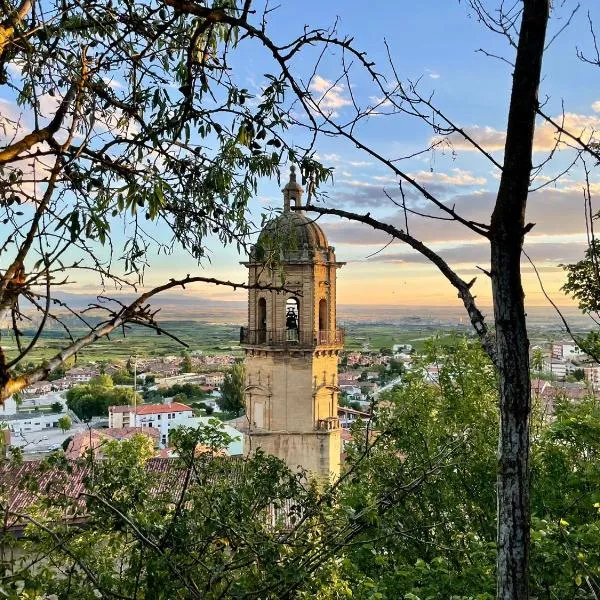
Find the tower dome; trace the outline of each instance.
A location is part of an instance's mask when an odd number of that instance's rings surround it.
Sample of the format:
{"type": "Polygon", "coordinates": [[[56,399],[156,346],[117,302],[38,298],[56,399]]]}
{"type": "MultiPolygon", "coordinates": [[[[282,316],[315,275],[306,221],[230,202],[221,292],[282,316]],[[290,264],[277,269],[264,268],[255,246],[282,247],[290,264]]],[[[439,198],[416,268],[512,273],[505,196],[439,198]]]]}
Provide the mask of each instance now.
{"type": "Polygon", "coordinates": [[[295,260],[312,258],[319,251],[327,251],[329,246],[327,238],[320,226],[311,218],[299,210],[292,210],[290,205],[297,207],[301,206],[302,187],[296,181],[295,167],[291,166],[289,183],[283,188],[284,202],[283,212],[275,218],[268,221],[261,232],[253,251],[253,258],[259,261],[266,261],[270,258],[277,258],[287,260],[295,260]]]}

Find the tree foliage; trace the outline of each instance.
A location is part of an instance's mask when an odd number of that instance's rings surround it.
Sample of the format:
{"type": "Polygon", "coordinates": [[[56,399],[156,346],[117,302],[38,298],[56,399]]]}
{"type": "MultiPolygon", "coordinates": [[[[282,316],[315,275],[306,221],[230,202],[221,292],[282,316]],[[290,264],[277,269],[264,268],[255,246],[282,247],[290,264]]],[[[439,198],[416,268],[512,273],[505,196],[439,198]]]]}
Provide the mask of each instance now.
{"type": "Polygon", "coordinates": [[[189,373],[193,372],[193,366],[190,354],[188,352],[184,352],[186,353],[183,353],[183,359],[181,365],[181,373],[189,373]]]}
{"type": "Polygon", "coordinates": [[[199,402],[205,399],[208,394],[199,384],[183,383],[185,384],[175,384],[166,388],[161,388],[144,392],[144,397],[147,402],[161,402],[163,398],[172,398],[176,396],[181,396],[184,398],[183,402],[199,402]]]}
{"type": "Polygon", "coordinates": [[[245,369],[243,363],[236,363],[225,374],[223,383],[220,389],[221,394],[217,401],[221,410],[227,412],[232,413],[237,416],[241,415],[245,408],[244,400],[245,380],[245,369]]]}
{"type": "MultiPolygon", "coordinates": [[[[495,595],[495,473],[497,461],[495,433],[498,424],[497,389],[493,367],[480,348],[464,340],[449,347],[436,342],[429,345],[426,353],[401,385],[382,397],[377,429],[387,433],[385,443],[375,446],[372,460],[361,469],[361,477],[349,498],[353,500],[380,489],[401,460],[405,469],[422,466],[448,444],[459,440],[450,465],[424,483],[418,494],[410,496],[402,508],[393,508],[374,518],[373,525],[346,556],[343,569],[356,598],[421,598],[493,599],[495,595]],[[424,382],[421,369],[431,363],[441,365],[438,385],[424,382]]],[[[597,459],[600,448],[600,414],[598,402],[592,397],[577,404],[561,399],[556,408],[556,419],[548,425],[541,414],[535,414],[532,453],[532,554],[530,588],[532,596],[544,600],[567,597],[594,600],[598,591],[595,581],[600,562],[592,547],[600,540],[600,515],[598,511],[600,467],[597,459]]],[[[351,462],[361,459],[364,437],[357,433],[349,452],[351,462]]]]}
{"type": "MultiPolygon", "coordinates": [[[[94,4],[53,0],[39,4],[25,0],[17,7],[7,6],[8,17],[0,26],[0,64],[3,80],[16,102],[33,115],[32,122],[21,125],[19,115],[6,117],[10,140],[0,152],[4,178],[2,208],[9,232],[0,248],[10,256],[0,282],[0,311],[12,314],[12,331],[20,346],[15,357],[0,351],[0,399],[44,377],[82,347],[130,322],[161,330],[146,301],[160,291],[204,278],[187,277],[156,287],[128,305],[102,298],[94,308],[107,317],[97,325],[84,321],[90,332],[69,344],[44,365],[17,371],[49,320],[61,318],[52,311],[56,285],[66,284],[74,273],[89,269],[120,287],[138,284],[151,249],[165,251],[182,246],[200,261],[204,255],[206,234],[213,232],[225,243],[244,244],[249,228],[244,210],[259,177],[275,174],[284,159],[299,161],[310,192],[330,173],[313,161],[312,148],[318,135],[335,136],[360,149],[386,169],[399,188],[393,205],[402,209],[399,224],[379,222],[373,215],[310,205],[312,211],[353,219],[406,243],[436,265],[457,292],[481,342],[497,367],[501,418],[498,469],[498,597],[527,598],[530,511],[529,450],[530,383],[528,343],[521,277],[521,258],[525,237],[534,225],[524,220],[533,177],[540,174],[561,144],[560,139],[546,161],[533,160],[535,124],[538,117],[586,155],[598,157],[596,142],[567,130],[545,113],[537,95],[545,52],[572,19],[567,15],[550,41],[545,38],[551,14],[560,14],[566,3],[532,0],[490,6],[480,0],[466,2],[472,15],[507,44],[500,57],[512,71],[503,158],[499,160],[434,103],[433,93],[402,77],[391,60],[386,78],[348,38],[338,38],[335,30],[305,28],[296,39],[275,43],[266,30],[270,8],[256,14],[252,1],[206,3],[175,0],[94,4]],[[413,175],[401,162],[460,140],[490,164],[499,181],[493,212],[462,214],[455,204],[438,195],[428,179],[413,175]],[[467,281],[409,228],[408,216],[423,216],[423,203],[439,219],[455,222],[490,245],[495,330],[490,329],[472,291],[475,280],[467,281]],[[362,125],[381,113],[425,122],[433,134],[428,147],[401,158],[370,146],[363,137],[362,125]],[[373,85],[361,100],[353,89],[350,116],[330,111],[322,96],[311,93],[311,83],[329,50],[341,58],[339,79],[352,87],[352,68],[361,69],[373,85]],[[277,65],[253,100],[229,67],[229,52],[252,40],[267,50],[277,65]],[[25,341],[18,327],[24,301],[42,314],[41,325],[31,341],[25,341]],[[287,145],[283,133],[292,123],[308,133],[309,143],[299,152],[287,145]],[[134,232],[121,243],[110,233],[124,219],[134,232]],[[145,228],[157,221],[169,238],[156,240],[145,228]],[[308,76],[293,72],[292,61],[306,65],[308,76]],[[122,272],[114,271],[112,256],[122,257],[122,272]],[[417,199],[407,203],[403,185],[409,186],[417,199]],[[315,51],[316,61],[306,61],[303,50],[315,51]],[[72,263],[66,248],[79,254],[72,263]],[[290,90],[294,105],[283,101],[290,90]]],[[[598,66],[600,61],[576,52],[583,61],[598,66]]]]}
{"type": "Polygon", "coordinates": [[[67,415],[62,415],[58,420],[58,426],[63,432],[63,433],[69,430],[72,426],[72,422],[71,417],[67,415]]]}
{"type": "Polygon", "coordinates": [[[567,274],[567,279],[562,289],[576,300],[580,309],[586,313],[600,313],[600,278],[598,274],[598,265],[600,250],[600,240],[593,240],[591,244],[586,248],[585,255],[583,259],[577,262],[563,266],[567,274]]]}
{"type": "Polygon", "coordinates": [[[134,385],[134,379],[133,375],[129,373],[126,369],[124,369],[114,373],[110,376],[114,384],[119,385],[134,385]]]}
{"type": "Polygon", "coordinates": [[[123,323],[136,323],[161,331],[146,301],[158,292],[194,281],[219,281],[200,276],[168,281],[126,305],[108,296],[108,284],[136,292],[152,254],[182,249],[199,262],[205,260],[208,235],[244,250],[253,227],[246,210],[260,177],[279,176],[279,166],[286,161],[298,162],[314,187],[330,174],[314,159],[311,145],[288,144],[283,136],[289,125],[289,105],[284,102],[290,84],[285,65],[276,61],[259,92],[252,94],[229,65],[230,55],[242,51],[244,44],[268,45],[267,37],[248,23],[249,8],[229,0],[211,7],[174,2],[126,0],[115,3],[82,3],[77,0],[24,0],[19,5],[5,4],[0,29],[0,84],[10,105],[0,118],[2,141],[0,152],[0,206],[3,234],[0,280],[0,317],[12,317],[12,333],[18,341],[17,354],[0,353],[0,394],[2,398],[46,376],[84,346],[109,333],[123,323]],[[17,377],[15,368],[22,363],[50,320],[70,327],[61,313],[70,310],[88,333],[70,342],[44,365],[40,364],[17,377]],[[84,274],[94,274],[102,297],[93,307],[104,318],[90,322],[82,312],[70,308],[57,292],[84,274]],[[32,310],[42,316],[32,340],[26,340],[18,325],[32,310]],[[128,233],[123,237],[113,235],[123,225],[128,233]]]}
{"type": "MultiPolygon", "coordinates": [[[[449,346],[433,340],[402,383],[380,399],[376,421],[354,426],[345,472],[337,484],[310,485],[301,474],[291,473],[282,462],[259,452],[248,460],[217,459],[212,455],[230,441],[220,428],[180,429],[171,436],[180,457],[173,460],[178,470],[154,472],[146,467],[154,451],[145,436],[103,446],[106,459],[95,464],[85,495],[89,518],[84,529],[65,525],[56,517],[72,504],[60,494],[63,476],[56,478],[57,487],[37,488],[35,479],[25,483],[41,497],[24,536],[26,569],[11,565],[16,575],[4,579],[9,598],[16,597],[15,590],[87,598],[118,593],[127,597],[238,598],[242,597],[380,600],[446,598],[465,600],[491,600],[495,593],[495,491],[497,400],[494,369],[486,355],[472,341],[456,340],[449,346]],[[423,380],[421,369],[432,362],[441,366],[437,385],[423,380]],[[209,451],[198,455],[199,444],[209,451]],[[41,566],[33,559],[44,556],[41,566]]],[[[539,599],[572,598],[595,600],[598,592],[600,525],[600,407],[592,396],[578,403],[559,401],[553,423],[536,416],[533,431],[532,472],[532,568],[529,584],[532,595],[539,599]]],[[[67,468],[55,457],[43,470],[67,468]]]]}
{"type": "MultiPolygon", "coordinates": [[[[66,397],[67,406],[81,419],[88,420],[95,416],[101,416],[106,417],[108,414],[108,407],[112,405],[133,405],[136,394],[132,388],[122,388],[114,387],[110,375],[100,375],[92,378],[88,384],[78,385],[68,390],[66,397]]],[[[138,398],[138,402],[142,399],[138,398]]]]}
{"type": "MultiPolygon", "coordinates": [[[[303,473],[291,473],[280,460],[259,453],[247,460],[215,459],[211,452],[198,455],[196,449],[199,444],[214,451],[228,444],[228,436],[213,426],[196,430],[181,429],[172,435],[179,455],[166,472],[155,472],[147,468],[151,448],[144,445],[144,435],[102,447],[106,458],[94,464],[93,476],[86,480],[85,496],[86,528],[68,527],[56,519],[74,504],[67,496],[53,511],[33,508],[23,542],[29,557],[43,558],[42,562],[23,562],[23,569],[14,564],[13,576],[3,578],[6,596],[55,594],[59,597],[95,598],[100,597],[155,598],[226,598],[255,597],[274,599],[316,592],[336,569],[332,556],[354,526],[335,502],[335,490],[308,484],[303,473]]],[[[43,468],[60,470],[66,467],[55,458],[43,468]]],[[[42,497],[47,492],[28,481],[27,485],[42,497]]],[[[60,496],[62,478],[58,476],[54,490],[60,496]]],[[[1,563],[5,574],[11,566],[1,563]]]]}
{"type": "Polygon", "coordinates": [[[63,367],[59,367],[50,373],[47,378],[48,381],[54,381],[56,380],[64,377],[66,373],[66,371],[63,367]]]}
{"type": "MultiPolygon", "coordinates": [[[[593,318],[597,324],[600,317],[600,241],[594,238],[592,228],[592,234],[583,259],[575,263],[562,265],[567,274],[567,278],[562,290],[572,297],[577,303],[580,310],[593,318]]],[[[600,360],[600,333],[595,329],[585,337],[573,336],[575,341],[583,351],[588,353],[598,361],[600,360]]],[[[597,220],[598,214],[589,216],[590,220],[597,220]]]]}

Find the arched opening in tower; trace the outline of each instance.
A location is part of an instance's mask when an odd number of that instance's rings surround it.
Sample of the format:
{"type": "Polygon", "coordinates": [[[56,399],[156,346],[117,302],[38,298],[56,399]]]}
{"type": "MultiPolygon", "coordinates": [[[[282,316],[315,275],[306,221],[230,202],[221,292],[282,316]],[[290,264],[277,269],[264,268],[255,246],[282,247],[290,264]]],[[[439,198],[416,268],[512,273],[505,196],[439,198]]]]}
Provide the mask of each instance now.
{"type": "Polygon", "coordinates": [[[266,299],[261,297],[258,301],[257,310],[257,320],[256,327],[257,331],[258,343],[265,343],[266,339],[267,320],[267,316],[266,299]]]}
{"type": "Polygon", "coordinates": [[[326,332],[328,329],[328,316],[327,303],[326,299],[321,299],[319,302],[319,332],[326,332]]]}
{"type": "Polygon", "coordinates": [[[299,301],[296,297],[287,298],[286,305],[286,341],[299,341],[299,301]]]}

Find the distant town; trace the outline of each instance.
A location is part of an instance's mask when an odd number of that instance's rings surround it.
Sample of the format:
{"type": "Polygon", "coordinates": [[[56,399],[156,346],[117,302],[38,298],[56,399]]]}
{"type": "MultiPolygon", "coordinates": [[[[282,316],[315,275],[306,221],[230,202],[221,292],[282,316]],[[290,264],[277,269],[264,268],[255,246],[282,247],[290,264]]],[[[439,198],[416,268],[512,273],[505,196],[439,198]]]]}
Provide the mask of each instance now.
{"type": "MultiPolygon", "coordinates": [[[[157,456],[171,456],[169,433],[178,427],[197,427],[211,423],[220,425],[234,440],[225,451],[232,456],[244,454],[243,436],[235,427],[245,417],[223,409],[221,390],[227,373],[242,360],[238,349],[208,354],[199,350],[157,357],[131,356],[127,361],[101,362],[92,361],[55,372],[51,379],[33,384],[23,393],[8,399],[0,409],[0,425],[5,433],[5,448],[19,448],[25,460],[37,459],[62,448],[70,459],[82,457],[92,449],[100,455],[104,441],[126,439],[140,432],[152,439],[157,456]],[[77,399],[81,392],[109,398],[104,408],[87,413],[78,406],[77,399]]],[[[418,352],[412,344],[395,344],[373,350],[364,342],[362,349],[342,352],[339,359],[337,382],[339,393],[338,417],[342,432],[342,448],[351,438],[350,427],[358,420],[368,421],[379,397],[402,381],[403,374],[410,372],[418,352]]],[[[545,413],[551,417],[555,401],[559,396],[576,401],[600,389],[600,366],[582,352],[571,339],[531,346],[532,396],[541,402],[545,413]]],[[[430,364],[423,369],[422,376],[433,385],[437,384],[441,364],[430,364]]]]}

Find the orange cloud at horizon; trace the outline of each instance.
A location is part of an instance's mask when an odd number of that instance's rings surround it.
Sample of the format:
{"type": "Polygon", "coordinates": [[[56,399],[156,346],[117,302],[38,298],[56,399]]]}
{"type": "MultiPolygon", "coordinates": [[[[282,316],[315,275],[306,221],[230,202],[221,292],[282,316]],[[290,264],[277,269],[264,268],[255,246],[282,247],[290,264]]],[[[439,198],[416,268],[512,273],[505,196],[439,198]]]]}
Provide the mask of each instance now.
{"type": "MultiPolygon", "coordinates": [[[[371,305],[394,304],[410,306],[458,306],[462,304],[455,289],[433,265],[420,265],[407,268],[400,265],[390,265],[362,263],[354,263],[345,266],[338,274],[337,287],[337,304],[360,304],[371,305]]],[[[545,290],[555,303],[562,306],[575,306],[575,302],[559,290],[565,281],[565,273],[557,267],[551,267],[546,270],[542,268],[540,274],[545,290]]],[[[542,291],[537,277],[530,267],[523,267],[523,286],[526,296],[525,301],[528,306],[550,306],[542,291]]],[[[478,302],[484,306],[490,306],[492,302],[491,285],[486,275],[482,272],[459,268],[457,273],[467,281],[476,276],[477,280],[473,287],[473,292],[478,302]]]]}

